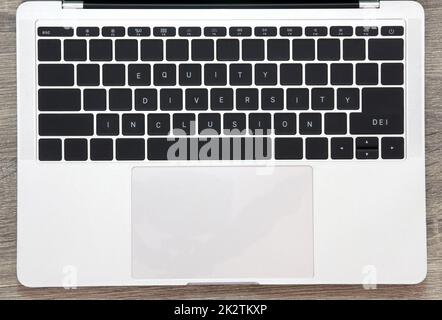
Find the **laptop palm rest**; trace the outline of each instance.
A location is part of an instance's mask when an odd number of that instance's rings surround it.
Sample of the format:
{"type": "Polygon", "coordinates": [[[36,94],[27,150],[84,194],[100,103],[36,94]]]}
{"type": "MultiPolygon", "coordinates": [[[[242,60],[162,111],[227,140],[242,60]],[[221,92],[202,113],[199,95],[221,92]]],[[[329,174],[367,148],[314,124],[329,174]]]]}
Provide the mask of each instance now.
{"type": "Polygon", "coordinates": [[[185,280],[193,283],[204,282],[234,282],[235,280],[265,283],[266,281],[313,277],[313,216],[312,167],[243,167],[198,167],[186,166],[182,167],[137,167],[132,170],[132,277],[138,279],[158,279],[185,280]]]}

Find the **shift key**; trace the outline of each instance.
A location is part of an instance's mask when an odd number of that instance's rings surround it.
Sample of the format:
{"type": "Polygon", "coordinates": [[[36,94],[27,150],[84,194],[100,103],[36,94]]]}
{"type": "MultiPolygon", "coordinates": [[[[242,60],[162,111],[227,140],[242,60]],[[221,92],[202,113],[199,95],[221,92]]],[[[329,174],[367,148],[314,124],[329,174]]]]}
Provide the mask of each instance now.
{"type": "Polygon", "coordinates": [[[79,114],[39,114],[39,136],[89,136],[93,135],[94,123],[94,118],[92,114],[86,114],[83,113],[79,114]]]}
{"type": "Polygon", "coordinates": [[[362,90],[362,113],[352,113],[350,116],[350,130],[351,134],[400,134],[404,133],[404,92],[403,88],[367,88],[362,90]]]}

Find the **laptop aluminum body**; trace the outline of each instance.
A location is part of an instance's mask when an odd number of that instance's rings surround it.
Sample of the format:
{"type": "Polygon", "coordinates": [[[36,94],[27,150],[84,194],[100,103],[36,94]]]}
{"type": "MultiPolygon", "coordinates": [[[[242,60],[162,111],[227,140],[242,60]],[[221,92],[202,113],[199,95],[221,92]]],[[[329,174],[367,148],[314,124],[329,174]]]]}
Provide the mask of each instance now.
{"type": "MultiPolygon", "coordinates": [[[[416,284],[426,277],[426,243],[424,117],[424,12],[418,3],[411,1],[381,1],[324,5],[283,5],[273,7],[252,5],[248,8],[225,5],[164,6],[103,4],[94,6],[86,2],[35,1],[22,3],[17,12],[18,112],[18,210],[17,277],[24,286],[35,287],[177,285],[200,284],[416,284]],[[403,159],[382,159],[380,146],[378,159],[322,160],[266,160],[202,161],[198,160],[140,161],[67,161],[46,162],[39,159],[39,118],[44,112],[39,109],[39,77],[38,41],[46,35],[38,33],[39,28],[64,27],[74,29],[73,39],[77,39],[77,27],[136,27],[201,27],[249,27],[272,26],[278,29],[287,26],[307,27],[360,26],[379,26],[379,34],[372,38],[381,38],[380,29],[384,26],[402,26],[404,33],[404,84],[404,131],[400,135],[405,141],[403,159]]],[[[352,134],[348,132],[347,137],[389,137],[383,134],[352,134]]],[[[364,85],[355,84],[351,87],[363,89],[364,85]]]]}

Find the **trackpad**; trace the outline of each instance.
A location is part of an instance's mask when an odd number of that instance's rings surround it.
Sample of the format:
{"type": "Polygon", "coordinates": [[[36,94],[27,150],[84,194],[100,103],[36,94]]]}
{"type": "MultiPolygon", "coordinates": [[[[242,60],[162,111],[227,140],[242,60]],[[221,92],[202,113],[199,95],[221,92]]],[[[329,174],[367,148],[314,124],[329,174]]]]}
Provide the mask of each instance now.
{"type": "Polygon", "coordinates": [[[139,279],[178,279],[193,282],[267,282],[313,277],[313,246],[312,169],[308,167],[153,167],[133,168],[132,176],[132,277],[139,279]]]}

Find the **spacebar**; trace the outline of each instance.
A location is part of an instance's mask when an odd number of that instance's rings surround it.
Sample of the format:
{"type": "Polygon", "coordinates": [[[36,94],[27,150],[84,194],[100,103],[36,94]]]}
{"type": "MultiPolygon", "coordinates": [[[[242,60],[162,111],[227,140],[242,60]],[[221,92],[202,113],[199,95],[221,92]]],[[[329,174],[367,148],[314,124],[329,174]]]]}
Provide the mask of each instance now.
{"type": "Polygon", "coordinates": [[[92,114],[40,114],[39,117],[39,136],[89,136],[93,135],[94,123],[92,114]]]}

